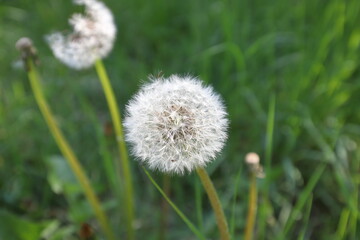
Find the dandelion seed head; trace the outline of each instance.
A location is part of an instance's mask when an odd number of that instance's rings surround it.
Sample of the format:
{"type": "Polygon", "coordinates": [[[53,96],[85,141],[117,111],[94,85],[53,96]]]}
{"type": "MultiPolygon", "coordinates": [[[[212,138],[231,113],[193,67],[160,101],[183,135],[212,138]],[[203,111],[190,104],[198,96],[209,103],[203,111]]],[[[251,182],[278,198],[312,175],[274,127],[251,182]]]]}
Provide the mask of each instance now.
{"type": "Polygon", "coordinates": [[[205,86],[198,79],[188,76],[182,77],[173,75],[166,79],[164,78],[152,79],[151,83],[144,85],[127,106],[127,111],[124,123],[126,131],[126,139],[132,146],[133,153],[139,160],[152,169],[157,169],[163,172],[170,173],[181,174],[199,167],[203,167],[214,159],[217,153],[221,151],[227,138],[227,129],[228,125],[227,114],[225,108],[219,95],[215,93],[211,87],[205,86]]]}
{"type": "Polygon", "coordinates": [[[96,0],[74,0],[74,4],[85,5],[85,14],[73,14],[68,23],[73,27],[73,32],[68,34],[56,33],[49,35],[46,38],[55,56],[61,61],[68,66],[77,69],[83,69],[92,66],[96,60],[106,57],[112,49],[115,40],[116,32],[116,27],[114,23],[113,16],[111,12],[103,3],[96,0]]]}

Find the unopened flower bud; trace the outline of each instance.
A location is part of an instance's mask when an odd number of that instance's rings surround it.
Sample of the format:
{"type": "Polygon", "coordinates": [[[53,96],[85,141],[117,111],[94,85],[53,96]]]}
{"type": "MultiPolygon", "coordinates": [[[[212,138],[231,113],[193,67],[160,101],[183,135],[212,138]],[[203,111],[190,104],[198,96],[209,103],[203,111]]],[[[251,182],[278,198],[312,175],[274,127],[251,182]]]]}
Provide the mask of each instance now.
{"type": "Polygon", "coordinates": [[[34,47],[31,39],[26,37],[22,37],[16,42],[15,46],[21,53],[21,58],[24,64],[26,70],[29,71],[30,66],[29,65],[27,61],[27,60],[32,59],[34,63],[34,64],[38,64],[39,62],[37,55],[37,52],[35,47],[34,47]]]}
{"type": "Polygon", "coordinates": [[[21,38],[17,41],[15,45],[18,50],[21,51],[27,51],[25,50],[29,49],[33,48],[33,44],[31,39],[26,37],[23,37],[21,38]]]}
{"type": "Polygon", "coordinates": [[[265,172],[264,174],[263,168],[260,163],[260,158],[258,154],[253,152],[249,152],[251,153],[246,154],[245,158],[245,162],[249,165],[250,171],[258,178],[264,178],[265,176],[265,172]]]}
{"type": "Polygon", "coordinates": [[[257,153],[252,152],[248,153],[245,157],[245,160],[247,164],[256,165],[260,163],[260,159],[257,153]]]}

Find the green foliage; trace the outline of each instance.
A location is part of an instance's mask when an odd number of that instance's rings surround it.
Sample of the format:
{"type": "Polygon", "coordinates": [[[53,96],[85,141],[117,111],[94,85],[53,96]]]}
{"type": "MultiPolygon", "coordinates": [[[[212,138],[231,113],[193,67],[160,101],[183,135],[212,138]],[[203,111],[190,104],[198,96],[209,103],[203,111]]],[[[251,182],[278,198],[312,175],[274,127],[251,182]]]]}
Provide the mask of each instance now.
{"type": "MultiPolygon", "coordinates": [[[[248,177],[243,159],[247,152],[256,151],[260,156],[267,176],[259,181],[259,209],[255,233],[256,239],[358,239],[360,235],[359,195],[360,143],[360,114],[357,110],[360,99],[360,70],[359,66],[360,34],[360,0],[284,1],[217,0],[149,1],[132,0],[115,1],[105,0],[106,4],[112,9],[119,30],[114,50],[104,62],[109,73],[119,104],[122,109],[141,83],[146,81],[149,74],[189,73],[200,76],[205,82],[211,84],[224,98],[231,122],[229,131],[230,137],[224,151],[208,169],[218,191],[236,239],[243,235],[247,207],[248,177]]],[[[38,239],[45,229],[49,229],[47,239],[70,239],[75,236],[82,222],[89,222],[97,232],[98,226],[78,190],[66,164],[58,159],[59,152],[36,105],[14,44],[21,36],[31,37],[38,49],[45,93],[59,124],[85,167],[98,194],[107,208],[120,240],[125,232],[124,216],[115,200],[120,193],[116,186],[117,176],[111,162],[117,155],[113,132],[106,127],[110,121],[105,99],[94,70],[76,71],[69,69],[54,58],[43,37],[52,31],[68,29],[67,17],[80,9],[68,1],[56,1],[0,0],[0,239],[38,239]],[[25,234],[17,229],[28,229],[25,234]],[[53,225],[46,223],[50,218],[53,225]]],[[[191,174],[184,177],[171,177],[171,198],[205,236],[215,239],[217,235],[214,217],[204,192],[196,186],[196,176],[191,174]]],[[[161,197],[135,162],[131,161],[134,178],[137,234],[138,239],[158,239],[161,197]]],[[[170,212],[167,234],[167,239],[195,239],[192,233],[174,212],[170,212]]]]}
{"type": "Polygon", "coordinates": [[[43,224],[35,223],[25,219],[20,218],[6,211],[2,210],[0,212],[0,227],[1,225],[0,234],[0,238],[3,239],[25,240],[29,240],[38,239],[40,236],[41,230],[46,226],[43,224]]]}

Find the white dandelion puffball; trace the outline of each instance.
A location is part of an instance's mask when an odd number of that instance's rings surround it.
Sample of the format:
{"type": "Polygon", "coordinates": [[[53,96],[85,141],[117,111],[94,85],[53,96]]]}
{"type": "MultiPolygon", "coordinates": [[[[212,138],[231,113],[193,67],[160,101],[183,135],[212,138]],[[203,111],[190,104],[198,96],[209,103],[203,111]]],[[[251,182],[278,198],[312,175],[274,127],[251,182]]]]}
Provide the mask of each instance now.
{"type": "Polygon", "coordinates": [[[61,33],[55,33],[47,36],[46,38],[56,58],[57,58],[69,67],[76,69],[83,69],[92,66],[96,60],[106,57],[112,48],[115,40],[116,32],[116,28],[111,11],[101,2],[94,0],[74,0],[74,3],[85,6],[85,14],[74,14],[69,20],[70,25],[73,27],[73,32],[65,35],[61,33]]]}
{"type": "Polygon", "coordinates": [[[150,83],[142,87],[138,93],[132,99],[127,106],[127,111],[124,123],[127,141],[132,145],[133,154],[142,162],[147,165],[152,169],[157,169],[163,172],[181,174],[204,166],[215,158],[217,153],[221,151],[227,138],[227,131],[228,123],[226,110],[219,95],[214,92],[211,86],[203,86],[199,79],[188,76],[182,77],[173,75],[168,78],[155,79],[150,83]]]}

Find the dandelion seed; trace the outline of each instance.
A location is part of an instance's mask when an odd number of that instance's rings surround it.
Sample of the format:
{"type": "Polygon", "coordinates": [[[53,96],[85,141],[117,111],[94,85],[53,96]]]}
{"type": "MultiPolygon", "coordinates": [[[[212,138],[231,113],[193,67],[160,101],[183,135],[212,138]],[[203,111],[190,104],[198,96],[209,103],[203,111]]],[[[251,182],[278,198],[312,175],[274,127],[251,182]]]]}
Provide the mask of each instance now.
{"type": "Polygon", "coordinates": [[[58,59],[71,68],[80,69],[88,68],[94,64],[96,60],[106,57],[112,49],[115,40],[116,32],[116,28],[111,11],[101,2],[94,0],[74,0],[74,4],[85,5],[85,14],[74,14],[69,20],[70,25],[73,27],[73,31],[69,34],[55,33],[47,36],[46,38],[54,54],[58,59]]]}
{"type": "Polygon", "coordinates": [[[157,169],[163,172],[181,174],[199,167],[203,167],[214,159],[217,153],[221,151],[227,138],[227,129],[228,125],[227,114],[225,108],[219,95],[215,93],[211,87],[205,87],[198,79],[188,76],[182,77],[173,75],[166,79],[162,78],[154,79],[151,83],[144,86],[141,89],[129,103],[127,107],[127,112],[124,123],[126,133],[127,141],[131,143],[134,155],[142,162],[147,165],[152,169],[157,169]]]}

